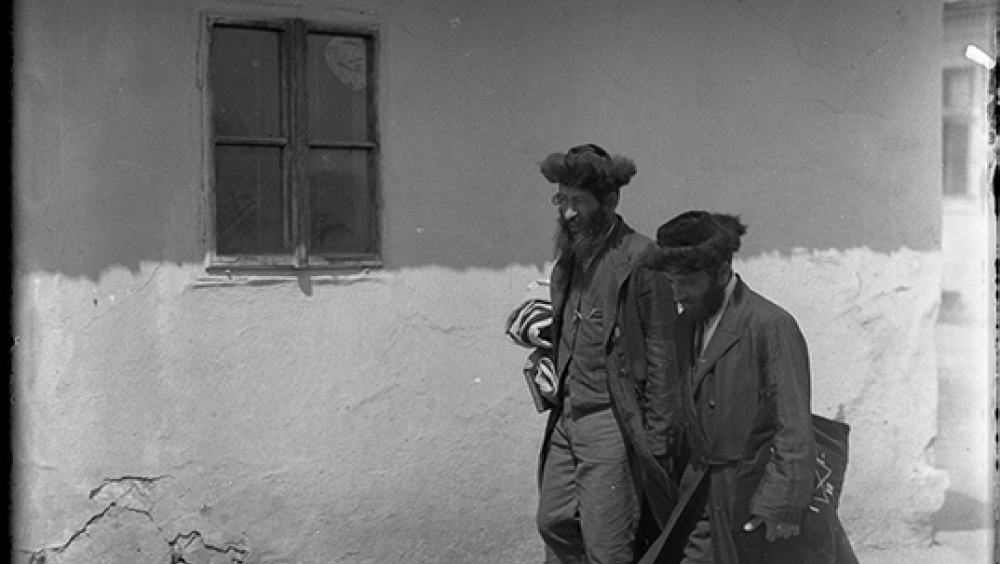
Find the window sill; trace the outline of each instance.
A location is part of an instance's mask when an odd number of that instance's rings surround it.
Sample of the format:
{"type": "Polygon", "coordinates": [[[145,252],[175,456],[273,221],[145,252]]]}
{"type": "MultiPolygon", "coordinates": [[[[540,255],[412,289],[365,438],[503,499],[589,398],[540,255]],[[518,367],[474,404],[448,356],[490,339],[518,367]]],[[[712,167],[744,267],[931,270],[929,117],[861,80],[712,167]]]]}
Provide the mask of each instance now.
{"type": "Polygon", "coordinates": [[[311,265],[306,267],[250,265],[229,265],[213,264],[206,267],[204,275],[198,277],[193,284],[194,288],[257,286],[268,286],[292,283],[314,285],[346,285],[368,281],[376,282],[380,280],[381,262],[362,262],[331,265],[311,265]]]}

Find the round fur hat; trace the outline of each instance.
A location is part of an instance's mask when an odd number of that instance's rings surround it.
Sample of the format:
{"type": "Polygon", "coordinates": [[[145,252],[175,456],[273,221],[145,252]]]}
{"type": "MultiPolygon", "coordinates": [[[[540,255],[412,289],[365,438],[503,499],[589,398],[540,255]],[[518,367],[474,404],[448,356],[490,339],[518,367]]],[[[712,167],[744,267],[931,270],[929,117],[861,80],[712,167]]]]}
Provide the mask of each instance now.
{"type": "Polygon", "coordinates": [[[656,270],[690,272],[707,269],[732,260],[733,254],[739,250],[742,236],[746,233],[746,227],[740,220],[738,216],[704,211],[688,211],[672,219],[658,228],[656,235],[657,248],[653,248],[643,257],[645,265],[656,270]]]}
{"type": "Polygon", "coordinates": [[[632,160],[620,155],[611,155],[601,147],[595,144],[583,144],[571,148],[565,153],[551,153],[540,164],[541,173],[550,183],[586,190],[600,196],[619,189],[630,182],[631,178],[636,174],[636,166],[632,160]]]}

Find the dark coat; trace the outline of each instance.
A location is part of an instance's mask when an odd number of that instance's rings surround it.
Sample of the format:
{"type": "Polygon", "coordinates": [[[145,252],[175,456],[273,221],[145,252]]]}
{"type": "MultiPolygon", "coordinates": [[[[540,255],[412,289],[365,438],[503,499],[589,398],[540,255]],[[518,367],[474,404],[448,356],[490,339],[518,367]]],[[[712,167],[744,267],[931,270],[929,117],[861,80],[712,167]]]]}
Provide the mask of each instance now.
{"type": "MultiPolygon", "coordinates": [[[[640,498],[651,508],[659,527],[665,523],[678,499],[676,486],[661,463],[663,457],[675,454],[680,445],[680,394],[673,336],[676,311],[671,290],[664,276],[638,265],[643,252],[654,243],[619,220],[609,239],[603,260],[609,260],[614,272],[604,302],[605,320],[614,320],[605,324],[603,338],[605,345],[609,392],[613,411],[628,446],[630,467],[640,498]]],[[[560,257],[554,265],[550,281],[553,315],[551,343],[559,343],[566,297],[573,268],[572,258],[560,257]]],[[[539,478],[544,467],[550,436],[562,411],[561,398],[557,398],[548,419],[539,465],[539,478]]]]}
{"type": "MultiPolygon", "coordinates": [[[[741,529],[755,515],[802,526],[812,498],[815,470],[815,451],[810,400],[810,374],[807,345],[794,317],[737,280],[733,295],[703,356],[692,362],[695,321],[685,314],[678,317],[677,340],[679,362],[685,367],[684,390],[685,431],[694,468],[705,470],[714,559],[717,564],[754,564],[786,561],[783,552],[799,553],[803,542],[817,542],[807,535],[769,543],[764,538],[764,524],[751,534],[741,529]]],[[[705,506],[706,498],[696,496],[695,509],[705,506]]]]}

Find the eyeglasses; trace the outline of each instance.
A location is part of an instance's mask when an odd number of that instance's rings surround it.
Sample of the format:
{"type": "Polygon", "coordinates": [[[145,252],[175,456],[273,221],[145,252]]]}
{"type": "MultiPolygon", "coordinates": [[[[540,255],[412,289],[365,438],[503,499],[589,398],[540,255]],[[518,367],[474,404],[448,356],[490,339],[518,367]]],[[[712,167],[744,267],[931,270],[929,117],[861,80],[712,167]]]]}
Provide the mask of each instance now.
{"type": "Polygon", "coordinates": [[[577,210],[586,205],[588,201],[581,197],[575,197],[571,198],[560,192],[553,195],[551,199],[551,203],[556,206],[565,209],[570,208],[577,210]]]}

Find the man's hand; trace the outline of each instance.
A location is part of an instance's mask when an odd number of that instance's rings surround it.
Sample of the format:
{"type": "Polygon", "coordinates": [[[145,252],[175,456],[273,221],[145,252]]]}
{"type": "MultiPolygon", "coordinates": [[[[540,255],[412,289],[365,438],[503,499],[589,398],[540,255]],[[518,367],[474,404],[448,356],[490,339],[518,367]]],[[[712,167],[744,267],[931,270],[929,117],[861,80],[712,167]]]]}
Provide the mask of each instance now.
{"type": "Polygon", "coordinates": [[[773,542],[778,539],[786,539],[800,535],[800,526],[776,521],[757,516],[753,516],[750,521],[744,525],[744,531],[751,532],[757,529],[763,522],[766,526],[766,537],[769,542],[773,542]]]}

